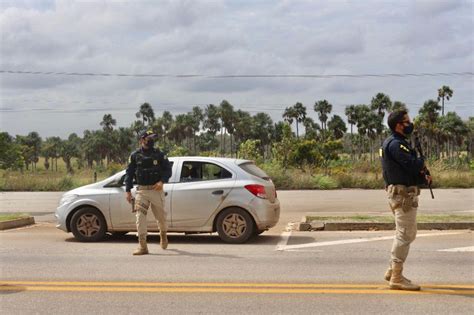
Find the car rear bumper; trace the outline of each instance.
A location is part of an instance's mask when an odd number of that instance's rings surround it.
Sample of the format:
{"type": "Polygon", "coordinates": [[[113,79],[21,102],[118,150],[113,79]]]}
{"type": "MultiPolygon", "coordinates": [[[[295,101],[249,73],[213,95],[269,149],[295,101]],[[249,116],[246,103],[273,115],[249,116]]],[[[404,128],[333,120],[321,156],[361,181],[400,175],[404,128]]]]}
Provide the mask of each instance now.
{"type": "Polygon", "coordinates": [[[273,227],[278,223],[280,216],[280,203],[277,198],[272,204],[269,200],[257,198],[252,201],[251,206],[253,210],[254,208],[256,219],[256,225],[259,230],[266,230],[273,227]]]}

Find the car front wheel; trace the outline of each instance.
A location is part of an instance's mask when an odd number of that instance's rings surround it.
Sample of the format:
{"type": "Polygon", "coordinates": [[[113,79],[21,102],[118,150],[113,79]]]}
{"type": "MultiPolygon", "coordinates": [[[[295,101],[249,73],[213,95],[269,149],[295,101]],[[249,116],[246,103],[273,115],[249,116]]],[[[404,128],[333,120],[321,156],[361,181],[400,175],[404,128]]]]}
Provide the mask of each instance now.
{"type": "Polygon", "coordinates": [[[218,215],[217,222],[217,231],[220,238],[224,241],[230,243],[243,243],[247,241],[254,233],[254,223],[252,218],[249,213],[242,209],[238,208],[230,208],[223,211],[218,215]]]}
{"type": "Polygon", "coordinates": [[[106,223],[104,218],[102,214],[95,208],[87,207],[79,210],[74,214],[71,220],[71,230],[75,238],[83,242],[93,242],[98,241],[103,238],[106,232],[106,223]]]}

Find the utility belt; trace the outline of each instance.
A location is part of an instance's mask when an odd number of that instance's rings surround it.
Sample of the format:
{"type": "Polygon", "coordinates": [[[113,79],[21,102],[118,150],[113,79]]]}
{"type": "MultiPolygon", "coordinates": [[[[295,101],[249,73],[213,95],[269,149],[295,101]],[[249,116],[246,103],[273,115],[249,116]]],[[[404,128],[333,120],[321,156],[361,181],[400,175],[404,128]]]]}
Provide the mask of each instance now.
{"type": "Polygon", "coordinates": [[[137,187],[137,191],[144,190],[152,190],[154,189],[154,185],[138,185],[137,187]]]}
{"type": "Polygon", "coordinates": [[[393,212],[396,208],[401,208],[404,212],[408,212],[413,208],[418,208],[418,196],[420,195],[420,191],[419,187],[415,186],[395,185],[389,185],[387,188],[388,197],[390,206],[393,212]]]}

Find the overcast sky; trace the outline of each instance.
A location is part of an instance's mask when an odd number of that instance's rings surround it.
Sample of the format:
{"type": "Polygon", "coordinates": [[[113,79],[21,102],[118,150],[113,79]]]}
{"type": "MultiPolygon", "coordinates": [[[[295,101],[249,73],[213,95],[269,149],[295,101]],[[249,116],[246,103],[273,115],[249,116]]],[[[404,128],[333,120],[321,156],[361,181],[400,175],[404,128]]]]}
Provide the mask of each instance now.
{"type": "Polygon", "coordinates": [[[394,100],[406,102],[414,117],[425,100],[437,98],[437,88],[448,84],[454,91],[454,96],[446,105],[446,111],[455,111],[463,118],[474,115],[473,76],[289,78],[212,78],[223,75],[298,75],[442,73],[474,72],[473,43],[473,2],[469,0],[415,1],[410,0],[376,1],[192,1],[78,1],[0,0],[0,70],[19,71],[131,74],[167,74],[161,77],[79,76],[0,73],[0,129],[14,135],[37,131],[42,137],[55,136],[67,137],[73,131],[82,137],[84,129],[98,129],[104,114],[111,113],[119,126],[130,126],[140,105],[144,102],[150,103],[159,117],[165,109],[175,114],[188,112],[194,105],[219,104],[224,98],[237,108],[254,113],[261,111],[269,113],[275,121],[280,120],[285,107],[301,102],[307,107],[309,116],[318,119],[313,107],[315,101],[326,99],[333,104],[333,113],[344,117],[344,108],[350,104],[368,104],[375,93],[384,92],[394,100]],[[176,77],[191,74],[199,77],[176,77]]]}

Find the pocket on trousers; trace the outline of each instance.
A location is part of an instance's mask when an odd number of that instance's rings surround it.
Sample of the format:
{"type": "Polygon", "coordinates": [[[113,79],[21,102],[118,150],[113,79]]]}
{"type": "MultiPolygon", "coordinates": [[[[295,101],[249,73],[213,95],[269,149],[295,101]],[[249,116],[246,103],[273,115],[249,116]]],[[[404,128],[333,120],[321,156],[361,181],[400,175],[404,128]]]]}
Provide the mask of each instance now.
{"type": "Polygon", "coordinates": [[[403,197],[400,195],[391,195],[393,196],[389,196],[389,204],[391,208],[392,212],[393,211],[396,209],[401,207],[403,203],[403,197]]]}

